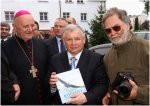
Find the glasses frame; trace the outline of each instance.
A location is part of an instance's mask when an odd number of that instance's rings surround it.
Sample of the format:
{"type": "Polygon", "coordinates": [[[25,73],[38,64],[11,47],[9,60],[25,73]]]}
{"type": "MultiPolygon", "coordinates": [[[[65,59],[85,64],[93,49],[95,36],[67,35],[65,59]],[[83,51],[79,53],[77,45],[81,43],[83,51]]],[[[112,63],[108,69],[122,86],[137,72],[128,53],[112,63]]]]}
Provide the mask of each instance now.
{"type": "Polygon", "coordinates": [[[106,34],[110,34],[112,31],[113,29],[113,31],[118,32],[121,30],[121,25],[114,25],[114,26],[110,28],[106,28],[105,30],[106,34]]]}

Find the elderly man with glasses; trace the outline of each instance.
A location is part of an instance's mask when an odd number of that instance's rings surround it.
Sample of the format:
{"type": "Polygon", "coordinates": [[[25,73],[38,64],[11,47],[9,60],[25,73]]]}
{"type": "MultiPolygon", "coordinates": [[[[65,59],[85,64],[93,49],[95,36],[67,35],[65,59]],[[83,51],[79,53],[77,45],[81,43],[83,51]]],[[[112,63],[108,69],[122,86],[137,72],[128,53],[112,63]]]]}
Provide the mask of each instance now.
{"type": "Polygon", "coordinates": [[[116,8],[111,8],[104,14],[103,21],[103,25],[106,33],[110,41],[112,42],[113,46],[107,54],[105,55],[104,60],[105,65],[107,69],[110,80],[110,88],[109,93],[107,93],[103,99],[103,104],[105,105],[109,104],[111,98],[113,106],[114,105],[131,105],[136,104],[144,105],[142,104],[148,105],[149,103],[149,44],[146,40],[142,39],[136,38],[131,31],[132,25],[131,27],[131,22],[125,10],[123,10],[116,8]]]}

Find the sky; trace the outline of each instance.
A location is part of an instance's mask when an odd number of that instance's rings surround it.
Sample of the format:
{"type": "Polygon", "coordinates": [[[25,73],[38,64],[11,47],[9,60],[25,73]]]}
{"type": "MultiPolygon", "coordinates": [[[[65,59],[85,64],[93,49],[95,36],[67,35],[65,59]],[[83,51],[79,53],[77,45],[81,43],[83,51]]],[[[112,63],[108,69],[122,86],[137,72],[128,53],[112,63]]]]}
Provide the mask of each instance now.
{"type": "Polygon", "coordinates": [[[106,0],[106,9],[108,9],[112,7],[116,7],[115,6],[121,9],[125,9],[127,11],[128,15],[141,15],[143,10],[144,10],[144,3],[140,1],[142,1],[143,0],[106,0]]]}

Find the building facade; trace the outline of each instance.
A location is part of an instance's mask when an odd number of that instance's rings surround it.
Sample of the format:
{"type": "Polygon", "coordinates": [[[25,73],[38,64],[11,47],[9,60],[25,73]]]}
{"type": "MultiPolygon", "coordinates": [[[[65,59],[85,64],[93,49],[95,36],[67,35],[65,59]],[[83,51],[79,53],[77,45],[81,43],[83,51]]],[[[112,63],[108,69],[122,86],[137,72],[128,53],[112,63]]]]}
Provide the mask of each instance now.
{"type": "Polygon", "coordinates": [[[11,27],[11,31],[12,29],[12,24],[14,15],[17,11],[22,10],[26,10],[30,11],[34,18],[39,24],[40,28],[40,30],[48,30],[52,27],[53,27],[55,19],[59,17],[67,18],[70,17],[74,17],[79,25],[85,30],[90,31],[88,23],[95,17],[98,13],[97,14],[98,7],[102,5],[103,9],[106,10],[106,0],[1,0],[1,21],[5,21],[9,23],[11,27]]]}

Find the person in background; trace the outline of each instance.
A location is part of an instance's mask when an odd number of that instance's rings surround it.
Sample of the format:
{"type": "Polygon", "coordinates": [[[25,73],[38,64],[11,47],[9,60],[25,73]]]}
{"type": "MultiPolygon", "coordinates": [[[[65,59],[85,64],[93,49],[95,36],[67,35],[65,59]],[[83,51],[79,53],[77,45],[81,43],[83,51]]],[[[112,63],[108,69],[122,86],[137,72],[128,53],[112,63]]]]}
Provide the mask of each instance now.
{"type": "Polygon", "coordinates": [[[44,34],[41,34],[43,33],[39,31],[39,25],[37,21],[35,21],[35,28],[33,32],[34,36],[34,37],[42,39],[44,39],[44,35],[43,37],[44,34]]]}
{"type": "Polygon", "coordinates": [[[49,30],[50,39],[51,38],[55,37],[56,33],[55,35],[54,27],[50,27],[52,28],[49,30]]]}
{"type": "Polygon", "coordinates": [[[2,50],[1,51],[1,104],[4,105],[9,105],[13,104],[16,100],[18,100],[20,94],[20,90],[19,83],[17,77],[13,74],[11,68],[10,70],[10,65],[8,60],[6,56],[2,50]]]}
{"type": "MultiPolygon", "coordinates": [[[[69,25],[70,24],[77,24],[75,19],[76,18],[70,17],[66,19],[69,25]]],[[[89,49],[88,40],[87,35],[85,33],[86,41],[84,45],[84,48],[89,49]]]]}
{"type": "Polygon", "coordinates": [[[46,41],[48,48],[49,58],[50,58],[54,55],[55,55],[64,51],[66,51],[66,49],[62,40],[63,33],[64,29],[68,24],[66,20],[67,19],[61,18],[57,18],[54,23],[54,30],[56,35],[54,36],[56,37],[50,38],[46,41]]]}
{"type": "Polygon", "coordinates": [[[85,40],[85,36],[84,32],[79,26],[74,24],[70,24],[64,29],[63,38],[62,36],[65,45],[67,49],[67,51],[60,53],[59,54],[52,57],[50,66],[51,71],[50,80],[49,82],[51,87],[51,91],[53,94],[54,100],[54,104],[58,105],[62,105],[58,92],[56,85],[57,77],[56,73],[60,73],[71,70],[71,59],[72,57],[76,58],[75,65],[76,68],[80,68],[79,69],[87,90],[87,92],[83,93],[79,93],[72,96],[70,101],[69,101],[65,104],[83,105],[81,104],[90,105],[95,105],[100,104],[99,101],[99,99],[103,100],[102,99],[107,92],[108,88],[108,77],[102,60],[103,60],[101,55],[91,52],[90,50],[84,49],[85,40]]]}
{"type": "Polygon", "coordinates": [[[110,89],[103,99],[103,104],[106,105],[109,103],[111,97],[112,101],[112,105],[148,105],[149,103],[149,44],[147,40],[136,38],[131,31],[131,27],[132,28],[130,19],[127,14],[128,13],[124,10],[120,9],[113,7],[115,8],[111,8],[104,14],[103,19],[103,25],[106,33],[113,46],[112,47],[104,57],[104,62],[106,67],[108,71],[108,75],[110,80],[110,89]]]}
{"type": "Polygon", "coordinates": [[[10,64],[10,67],[12,71],[17,77],[19,82],[20,88],[21,93],[18,99],[14,104],[17,105],[43,105],[50,104],[51,99],[49,97],[49,84],[47,81],[46,77],[48,73],[48,64],[49,66],[48,60],[47,47],[44,41],[33,37],[33,33],[35,26],[34,18],[33,17],[29,11],[25,10],[20,10],[16,14],[15,13],[13,26],[15,35],[11,38],[6,41],[7,42],[2,43],[1,48],[3,50],[7,57],[10,64]],[[43,52],[38,52],[41,51],[43,52]]]}
{"type": "Polygon", "coordinates": [[[10,29],[10,25],[9,24],[5,22],[1,22],[1,31],[0,29],[1,37],[1,43],[5,41],[10,38],[10,33],[9,35],[10,29]]]}
{"type": "Polygon", "coordinates": [[[70,24],[76,24],[76,22],[75,18],[71,17],[70,17],[66,19],[69,25],[70,24]]]}

